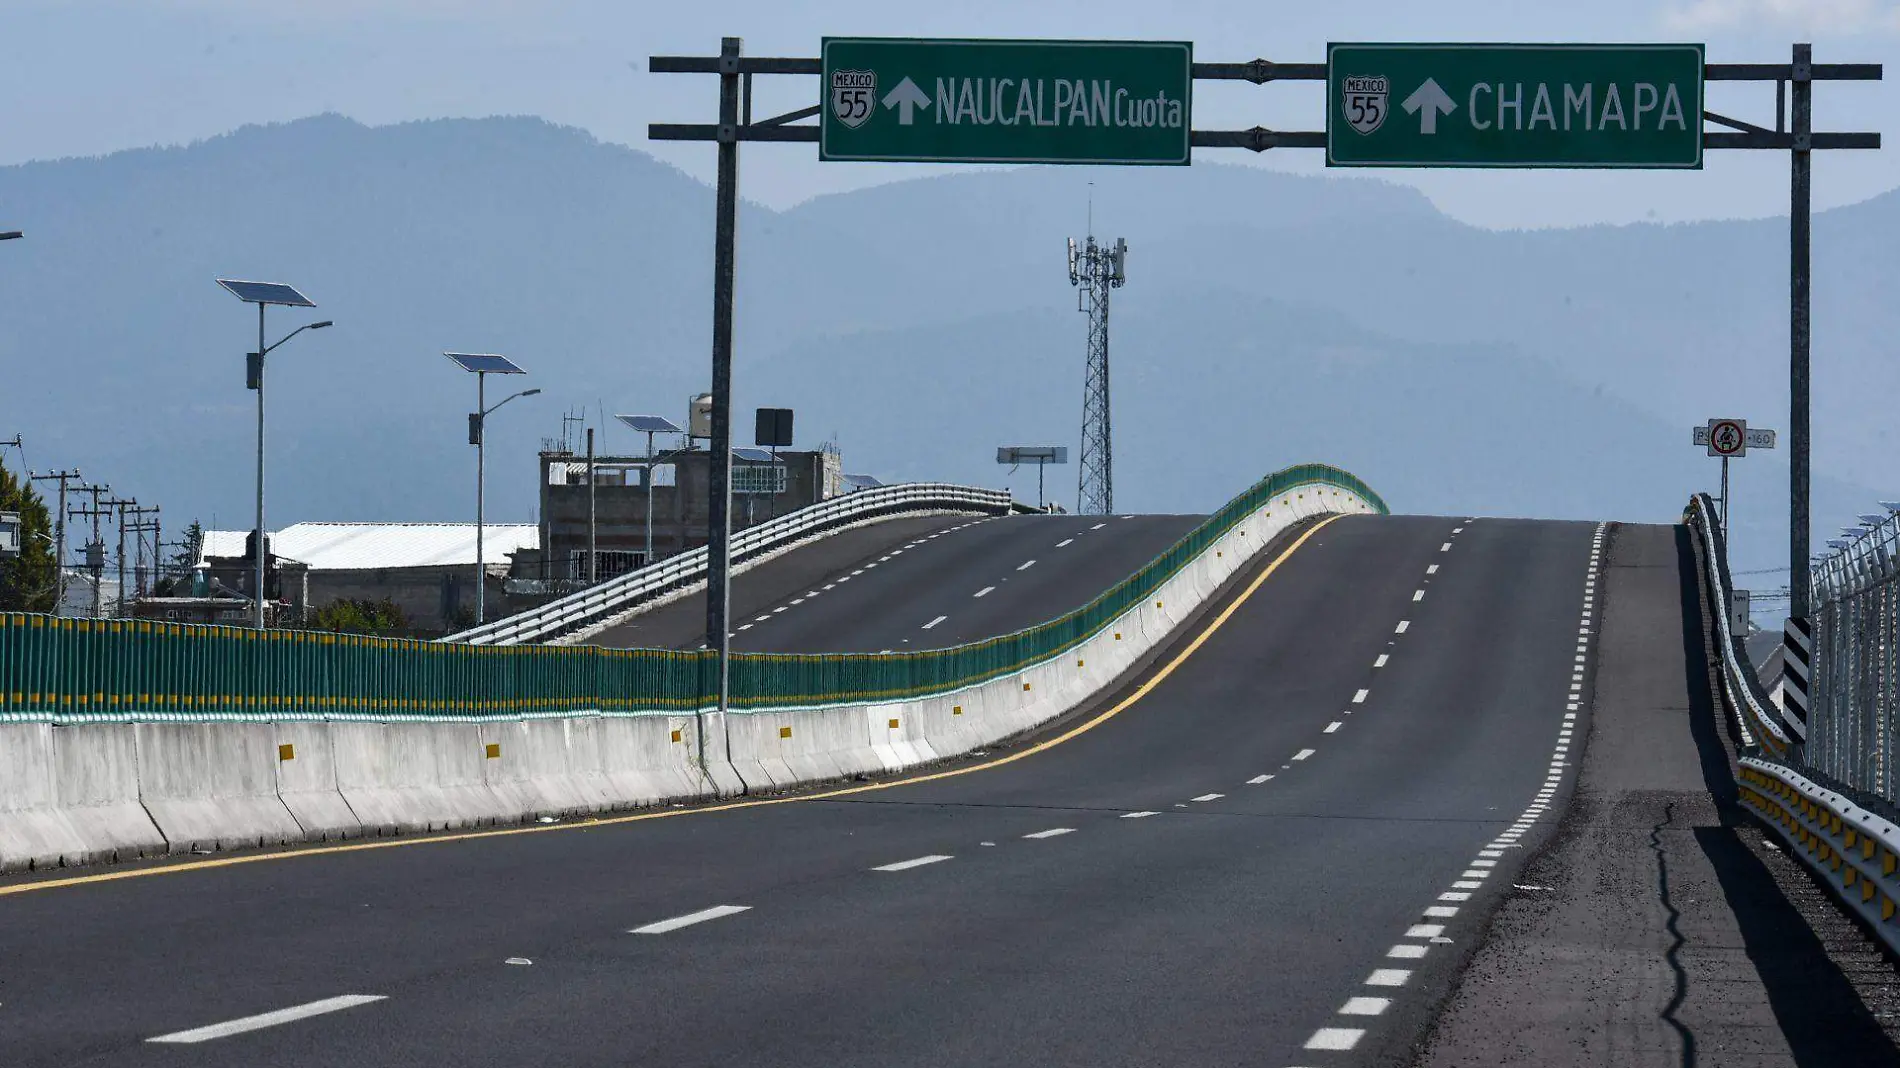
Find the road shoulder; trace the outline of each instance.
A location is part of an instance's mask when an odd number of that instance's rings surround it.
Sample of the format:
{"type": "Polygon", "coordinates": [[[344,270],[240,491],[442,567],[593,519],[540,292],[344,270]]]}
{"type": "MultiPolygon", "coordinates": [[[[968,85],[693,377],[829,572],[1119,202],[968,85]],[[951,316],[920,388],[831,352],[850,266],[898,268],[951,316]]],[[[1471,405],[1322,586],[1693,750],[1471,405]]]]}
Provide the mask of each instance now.
{"type": "Polygon", "coordinates": [[[1900,1063],[1893,1035],[1878,1022],[1899,1001],[1893,968],[1790,858],[1773,848],[1734,800],[1732,743],[1715,712],[1705,612],[1684,528],[1623,526],[1612,540],[1591,723],[1579,785],[1556,836],[1529,862],[1415,1057],[1420,1066],[1719,1065],[1868,1065],[1900,1063]],[[1660,642],[1681,646],[1681,657],[1656,655],[1660,642]]]}

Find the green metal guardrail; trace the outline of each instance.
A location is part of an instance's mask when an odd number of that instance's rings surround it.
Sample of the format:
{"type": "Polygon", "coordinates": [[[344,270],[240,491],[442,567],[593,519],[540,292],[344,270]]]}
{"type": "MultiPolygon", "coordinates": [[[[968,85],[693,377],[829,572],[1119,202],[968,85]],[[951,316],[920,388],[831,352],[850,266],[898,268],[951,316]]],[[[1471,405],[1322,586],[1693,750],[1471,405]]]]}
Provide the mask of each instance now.
{"type": "MultiPolygon", "coordinates": [[[[587,646],[494,646],[128,620],[65,619],[33,614],[0,614],[0,722],[494,719],[592,714],[627,715],[696,711],[713,705],[715,655],[705,651],[621,650],[587,646]]],[[[1078,610],[1019,632],[942,650],[884,654],[735,654],[730,664],[732,707],[743,710],[909,699],[959,690],[1039,663],[1071,649],[1157,590],[1215,541],[1272,498],[1287,492],[1351,491],[1385,513],[1383,500],[1347,471],[1313,463],[1277,471],[1238,496],[1147,565],[1078,610]]]]}

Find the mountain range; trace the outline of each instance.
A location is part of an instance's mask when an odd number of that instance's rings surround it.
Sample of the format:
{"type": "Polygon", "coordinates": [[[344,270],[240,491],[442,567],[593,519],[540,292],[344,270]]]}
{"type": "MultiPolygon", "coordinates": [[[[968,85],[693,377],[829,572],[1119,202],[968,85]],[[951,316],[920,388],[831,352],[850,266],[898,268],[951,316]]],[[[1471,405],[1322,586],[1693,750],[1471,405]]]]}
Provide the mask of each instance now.
{"type": "MultiPolygon", "coordinates": [[[[824,196],[780,212],[746,203],[740,222],[734,405],[795,407],[801,447],[835,439],[854,472],[1002,484],[1033,497],[1035,472],[995,466],[997,444],[1078,442],[1085,324],[1066,276],[1064,238],[1128,239],[1128,284],[1112,296],[1116,509],[1204,512],[1270,469],[1310,459],[1351,467],[1402,511],[1668,521],[1717,475],[1689,428],[1719,414],[1786,431],[1788,307],[1786,219],[1501,232],[1452,221],[1414,191],[1358,176],[1297,176],[1229,163],[1206,151],[1192,168],[989,168],[824,196]]],[[[0,248],[0,435],[22,434],[35,468],[72,467],[165,510],[166,522],[243,526],[251,508],[255,397],[243,388],[243,353],[256,346],[256,314],[214,285],[217,276],[289,281],[319,307],[270,310],[270,340],[318,317],[337,323],[274,351],[268,369],[271,521],[471,519],[475,462],[464,433],[475,385],[439,354],[450,349],[508,353],[544,392],[495,415],[489,429],[489,518],[532,519],[534,451],[574,411],[600,429],[602,450],[635,451],[636,437],[605,418],[619,410],[683,417],[688,396],[708,387],[712,190],[643,152],[530,118],[428,121],[373,128],[329,114],[187,145],[0,167],[0,221],[29,235],[0,248]]],[[[1815,517],[1823,536],[1894,489],[1891,406],[1900,370],[1881,356],[1898,323],[1900,193],[1816,216],[1814,333],[1815,517]]],[[[1735,564],[1785,562],[1785,450],[1736,463],[1735,564]]],[[[1052,498],[1074,504],[1074,468],[1051,474],[1052,498]]]]}

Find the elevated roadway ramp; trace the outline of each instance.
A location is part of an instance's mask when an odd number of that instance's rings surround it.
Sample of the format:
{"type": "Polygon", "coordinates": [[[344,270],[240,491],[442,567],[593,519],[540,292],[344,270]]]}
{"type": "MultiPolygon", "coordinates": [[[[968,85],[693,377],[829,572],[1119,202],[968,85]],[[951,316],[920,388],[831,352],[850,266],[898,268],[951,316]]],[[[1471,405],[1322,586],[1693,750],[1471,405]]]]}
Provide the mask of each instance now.
{"type": "Polygon", "coordinates": [[[782,800],[645,814],[619,822],[322,852],[7,894],[0,941],[11,987],[0,1038],[18,1064],[573,1064],[994,1065],[1395,1064],[1410,1054],[1530,852],[1547,840],[1571,788],[1572,748],[1591,718],[1596,643],[1584,618],[1598,530],[1589,524],[1351,516],[1306,529],[1247,569],[1136,678],[1038,737],[940,771],[782,800]],[[146,1046],[145,1039],[352,994],[385,1000],[175,1049],[146,1046]]]}
{"type": "MultiPolygon", "coordinates": [[[[896,519],[835,534],[758,565],[732,580],[734,650],[750,652],[872,652],[940,648],[1011,632],[1049,620],[1082,605],[1142,567],[1203,520],[1198,516],[1090,516],[1027,514],[991,518],[962,516],[896,519]]],[[[643,613],[586,640],[613,647],[698,648],[704,644],[704,597],[695,594],[643,613]]]]}

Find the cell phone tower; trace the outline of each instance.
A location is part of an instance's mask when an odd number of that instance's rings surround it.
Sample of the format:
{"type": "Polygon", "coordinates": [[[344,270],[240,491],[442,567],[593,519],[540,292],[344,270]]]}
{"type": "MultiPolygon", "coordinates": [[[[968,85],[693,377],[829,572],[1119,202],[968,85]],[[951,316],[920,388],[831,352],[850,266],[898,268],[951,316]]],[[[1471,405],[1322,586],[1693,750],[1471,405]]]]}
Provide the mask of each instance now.
{"type": "Polygon", "coordinates": [[[1081,514],[1111,514],[1113,507],[1112,484],[1112,430],[1109,364],[1109,323],[1110,291],[1125,284],[1126,240],[1117,238],[1113,247],[1098,245],[1092,232],[1080,247],[1072,237],[1068,242],[1069,280],[1078,290],[1078,309],[1089,314],[1087,365],[1085,382],[1077,512],[1081,514]]]}

